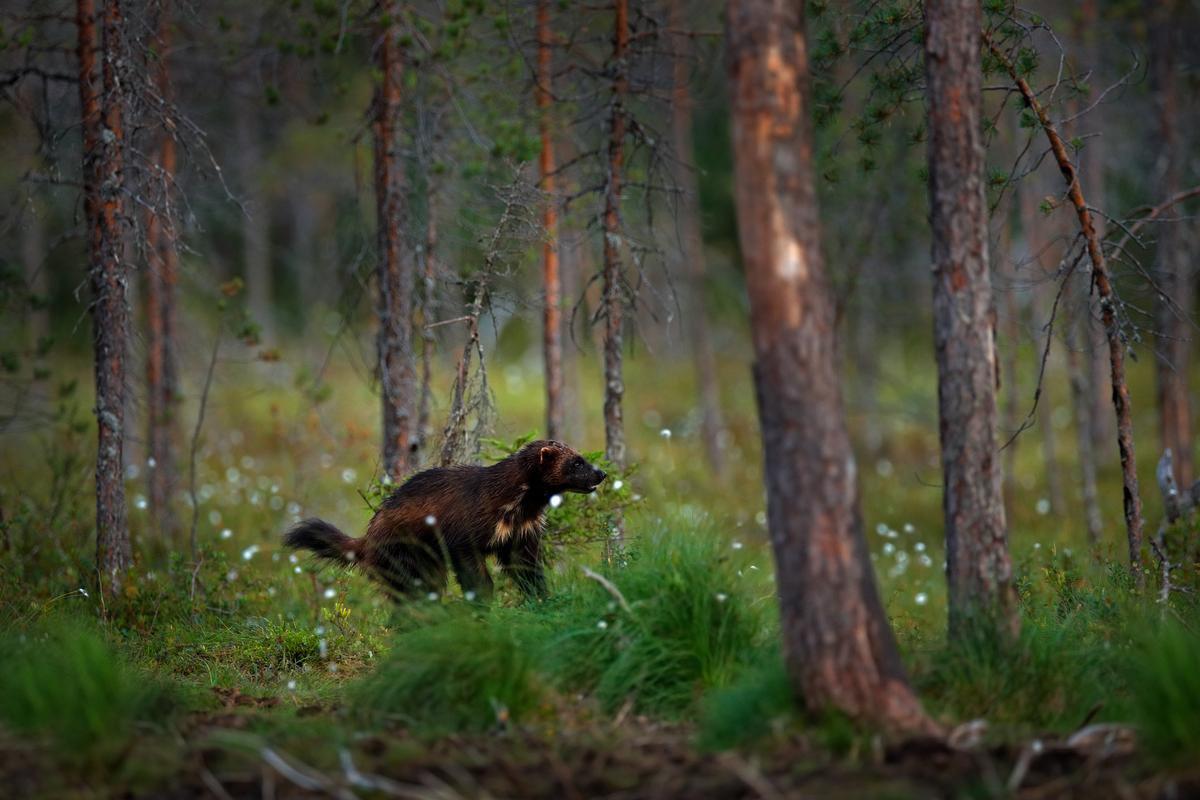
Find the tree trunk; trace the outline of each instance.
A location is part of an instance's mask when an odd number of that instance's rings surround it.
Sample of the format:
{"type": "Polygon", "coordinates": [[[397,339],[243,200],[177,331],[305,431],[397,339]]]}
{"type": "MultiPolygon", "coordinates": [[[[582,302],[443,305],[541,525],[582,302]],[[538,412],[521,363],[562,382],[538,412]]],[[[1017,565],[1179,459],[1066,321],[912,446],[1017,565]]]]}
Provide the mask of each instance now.
{"type": "MultiPolygon", "coordinates": [[[[1090,417],[1090,396],[1088,379],[1083,362],[1083,354],[1076,348],[1073,334],[1067,345],[1068,370],[1073,404],[1075,411],[1078,453],[1083,507],[1088,541],[1093,554],[1098,553],[1103,531],[1102,519],[1099,505],[1095,457],[1090,427],[1086,424],[1090,417]]],[[[1068,321],[1070,331],[1078,330],[1085,340],[1090,328],[1086,320],[1079,322],[1068,321]]],[[[1079,302],[1086,304],[1088,299],[1085,295],[1079,302]]]]}
{"type": "Polygon", "coordinates": [[[541,190],[544,194],[543,217],[544,236],[543,251],[543,283],[544,287],[543,342],[546,406],[546,436],[553,440],[562,437],[563,419],[562,390],[562,332],[557,217],[557,199],[555,195],[555,164],[551,125],[552,89],[551,34],[549,16],[549,0],[537,0],[537,69],[536,104],[538,109],[541,146],[539,162],[541,190]]]}
{"type": "Polygon", "coordinates": [[[874,581],[858,508],[856,468],[844,419],[835,358],[833,302],[821,255],[813,174],[808,80],[802,5],[781,0],[741,0],[728,6],[729,81],[738,227],[750,299],[756,390],[763,437],[769,525],[775,555],[785,658],[795,690],[811,712],[831,709],[902,732],[932,732],[935,728],[908,685],[874,581]]]}
{"type": "MultiPolygon", "coordinates": [[[[1103,326],[1096,323],[1102,317],[1098,299],[1089,290],[1088,297],[1087,337],[1081,342],[1089,353],[1085,374],[1088,385],[1089,412],[1088,416],[1093,454],[1098,456],[1115,434],[1108,409],[1111,401],[1105,376],[1107,371],[1107,344],[1103,326]]],[[[1099,73],[1102,57],[1098,42],[1099,15],[1097,0],[1082,0],[1078,18],[1083,50],[1092,73],[1080,102],[1082,108],[1092,108],[1088,115],[1092,129],[1104,129],[1105,106],[1096,104],[1098,97],[1097,86],[1101,85],[1102,77],[1099,73]]],[[[1105,153],[1104,137],[1098,136],[1087,140],[1087,144],[1080,156],[1082,162],[1083,182],[1088,186],[1096,207],[1106,208],[1103,169],[1105,153]]],[[[1105,220],[1097,216],[1093,221],[1099,238],[1103,241],[1105,220]]]]}
{"type": "MultiPolygon", "coordinates": [[[[1162,447],[1172,451],[1177,484],[1191,486],[1193,469],[1192,424],[1189,391],[1192,331],[1188,317],[1193,311],[1194,288],[1186,245],[1180,225],[1168,223],[1159,227],[1155,274],[1160,291],[1156,310],[1157,356],[1156,363],[1159,424],[1162,447]]],[[[1182,45],[1176,33],[1180,22],[1173,0],[1147,0],[1146,13],[1151,23],[1149,50],[1151,79],[1157,102],[1162,165],[1156,197],[1169,198],[1181,191],[1180,172],[1184,166],[1185,149],[1178,133],[1179,110],[1176,53],[1182,45]]]]}
{"type": "Polygon", "coordinates": [[[119,0],[106,0],[103,7],[101,46],[102,91],[96,89],[96,12],[93,0],[78,0],[77,9],[79,80],[83,137],[84,206],[88,235],[89,282],[91,287],[98,443],[96,472],[97,546],[96,564],[103,590],[115,596],[119,593],[132,556],[125,502],[123,448],[128,311],[126,304],[127,275],[123,255],[121,224],[123,181],[123,86],[118,71],[124,65],[123,20],[119,0]]]}
{"type": "Polygon", "coordinates": [[[273,327],[273,278],[271,268],[269,203],[261,184],[261,168],[264,161],[258,125],[260,116],[259,100],[252,87],[238,94],[234,137],[237,148],[236,162],[244,196],[244,209],[241,216],[242,232],[243,275],[246,289],[246,301],[251,317],[264,333],[269,335],[273,327]]]}
{"type": "Polygon", "coordinates": [[[991,320],[993,311],[989,273],[981,112],[981,80],[979,41],[982,20],[979,0],[927,0],[925,49],[929,129],[929,187],[932,235],[934,333],[939,375],[939,403],[950,635],[959,636],[975,623],[1014,636],[1020,627],[1008,542],[996,439],[996,357],[991,320]]]}
{"type": "MultiPolygon", "coordinates": [[[[1028,266],[1036,273],[1031,277],[1035,284],[1033,317],[1037,318],[1037,306],[1039,302],[1049,311],[1053,304],[1057,288],[1053,278],[1057,269],[1045,267],[1044,257],[1047,247],[1046,222],[1038,208],[1035,173],[1026,176],[1018,190],[1022,231],[1027,251],[1028,266]]],[[[1062,518],[1065,513],[1062,484],[1059,471],[1053,422],[1053,410],[1048,387],[1043,383],[1036,413],[1041,444],[1046,493],[1054,516],[1062,518]]],[[[1052,346],[1047,355],[1048,362],[1054,362],[1054,351],[1052,346]]],[[[1051,368],[1047,369],[1048,375],[1056,372],[1051,368]]]]}
{"type": "Polygon", "coordinates": [[[688,84],[690,50],[688,37],[679,32],[686,31],[687,22],[682,9],[682,0],[671,0],[670,15],[674,48],[672,130],[675,168],[673,178],[680,199],[677,211],[680,236],[677,265],[684,297],[683,320],[695,367],[701,416],[701,434],[710,467],[719,476],[724,474],[725,461],[723,449],[724,427],[721,410],[719,385],[713,348],[709,332],[709,318],[705,311],[705,261],[700,218],[698,185],[693,166],[695,158],[692,133],[693,107],[688,84]]]}
{"type": "Polygon", "coordinates": [[[1068,155],[1066,146],[1036,94],[1019,72],[1011,59],[987,36],[988,48],[1004,67],[1026,103],[1036,116],[1050,146],[1053,156],[1068,186],[1068,197],[1076,211],[1080,229],[1084,237],[1092,269],[1091,280],[1098,297],[1108,348],[1113,403],[1117,421],[1117,435],[1123,483],[1123,501],[1131,570],[1139,587],[1145,584],[1141,562],[1144,523],[1136,467],[1131,400],[1124,365],[1124,344],[1117,316],[1117,303],[1103,250],[1075,168],[1068,155]]]}
{"type": "Polygon", "coordinates": [[[432,396],[432,369],[436,340],[431,324],[435,321],[436,309],[436,260],[437,238],[437,194],[430,182],[430,174],[426,171],[427,213],[425,228],[425,239],[422,250],[421,343],[421,371],[417,428],[418,445],[418,456],[423,459],[430,450],[433,434],[431,418],[432,396]]]}
{"type": "MultiPolygon", "coordinates": [[[[1005,438],[1012,436],[1019,428],[1021,420],[1020,362],[1019,355],[1021,339],[1021,309],[1016,290],[1018,279],[1012,244],[1012,214],[1006,213],[1001,229],[1000,256],[1005,262],[1003,269],[995,270],[1007,278],[1007,285],[1002,288],[1001,295],[1003,307],[1002,322],[1004,346],[1001,351],[1002,361],[1002,389],[1004,393],[1004,419],[1003,428],[1005,438]]],[[[1019,437],[1010,440],[1003,456],[1003,483],[1006,493],[1007,508],[1011,508],[1018,488],[1015,468],[1019,437]]]]}
{"type": "Polygon", "coordinates": [[[414,407],[416,383],[411,329],[414,279],[412,259],[403,244],[403,186],[402,161],[397,150],[401,104],[402,56],[400,47],[399,4],[390,0],[383,5],[380,35],[375,54],[379,78],[373,102],[372,120],[378,237],[379,330],[378,352],[383,414],[383,469],[392,480],[397,482],[415,467],[416,415],[414,407]]]}
{"type": "MultiPolygon", "coordinates": [[[[173,127],[164,116],[156,154],[156,167],[151,192],[151,204],[146,213],[146,244],[147,262],[146,280],[147,368],[148,482],[152,520],[160,536],[173,542],[179,534],[179,523],[170,500],[176,475],[173,413],[175,404],[174,365],[174,289],[177,279],[177,255],[172,201],[176,156],[173,127]]],[[[164,3],[160,15],[156,48],[158,53],[154,77],[159,96],[165,99],[170,97],[170,85],[166,54],[169,42],[168,6],[164,3]]],[[[161,113],[169,113],[164,106],[161,113]]]]}
{"type": "Polygon", "coordinates": [[[628,88],[628,80],[626,60],[629,40],[628,0],[615,0],[613,49],[610,64],[613,74],[610,102],[608,155],[603,222],[604,231],[603,254],[603,303],[605,325],[604,348],[604,369],[605,377],[604,410],[606,442],[606,458],[619,469],[623,469],[626,462],[626,449],[622,405],[624,389],[622,360],[624,287],[621,260],[621,198],[624,161],[624,141],[626,133],[625,101],[628,88]]]}

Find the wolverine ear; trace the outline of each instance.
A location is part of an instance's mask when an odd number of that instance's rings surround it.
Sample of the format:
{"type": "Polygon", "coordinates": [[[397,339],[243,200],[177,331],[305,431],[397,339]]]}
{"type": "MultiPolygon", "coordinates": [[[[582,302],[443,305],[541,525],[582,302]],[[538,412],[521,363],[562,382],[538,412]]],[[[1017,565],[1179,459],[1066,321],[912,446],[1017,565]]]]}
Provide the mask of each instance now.
{"type": "Polygon", "coordinates": [[[555,448],[550,446],[542,446],[539,451],[539,465],[544,466],[554,458],[555,454],[555,448]]]}

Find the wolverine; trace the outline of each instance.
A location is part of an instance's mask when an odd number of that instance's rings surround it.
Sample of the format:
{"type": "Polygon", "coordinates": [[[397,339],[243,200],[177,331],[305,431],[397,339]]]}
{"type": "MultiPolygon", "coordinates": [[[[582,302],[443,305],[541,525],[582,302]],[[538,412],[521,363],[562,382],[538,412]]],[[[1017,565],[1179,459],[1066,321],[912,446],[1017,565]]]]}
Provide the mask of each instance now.
{"type": "Polygon", "coordinates": [[[298,522],[284,535],[285,546],[310,550],[319,557],[359,568],[384,585],[397,600],[445,590],[450,567],[467,597],[490,598],[494,587],[485,559],[494,555],[501,567],[527,597],[543,597],[547,591],[541,547],[545,509],[552,497],[568,492],[592,493],[607,475],[561,441],[536,440],[489,467],[461,465],[430,469],[416,474],[392,492],[373,516],[363,537],[354,539],[324,520],[312,518],[298,522]]]}

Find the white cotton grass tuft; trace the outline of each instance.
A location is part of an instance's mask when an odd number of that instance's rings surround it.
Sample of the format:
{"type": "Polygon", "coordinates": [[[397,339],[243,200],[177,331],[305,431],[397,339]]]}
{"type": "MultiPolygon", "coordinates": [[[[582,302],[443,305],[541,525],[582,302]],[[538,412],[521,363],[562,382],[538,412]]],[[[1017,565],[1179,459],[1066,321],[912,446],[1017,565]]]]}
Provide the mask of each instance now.
{"type": "Polygon", "coordinates": [[[1051,508],[1051,504],[1048,498],[1041,498],[1036,502],[1035,509],[1038,514],[1043,516],[1049,514],[1051,508]]]}
{"type": "Polygon", "coordinates": [[[243,560],[250,561],[260,550],[260,546],[257,544],[252,544],[244,549],[241,553],[243,560]]]}
{"type": "Polygon", "coordinates": [[[429,527],[434,527],[437,523],[437,517],[431,514],[425,517],[424,520],[425,524],[429,527]]]}
{"type": "Polygon", "coordinates": [[[723,592],[719,592],[715,594],[715,598],[717,602],[722,603],[726,602],[728,598],[727,594],[723,592]]]}
{"type": "Polygon", "coordinates": [[[549,499],[549,505],[553,508],[557,508],[562,505],[563,499],[560,494],[553,494],[549,499]]]}
{"type": "Polygon", "coordinates": [[[665,439],[670,439],[672,436],[672,431],[668,428],[663,428],[660,432],[660,436],[665,439]]]}
{"type": "Polygon", "coordinates": [[[226,528],[222,530],[220,535],[223,540],[227,540],[233,537],[233,532],[230,528],[226,528]]]}
{"type": "Polygon", "coordinates": [[[615,490],[619,490],[624,487],[624,483],[622,479],[618,479],[613,482],[612,488],[615,490]]]}
{"type": "Polygon", "coordinates": [[[335,597],[337,593],[333,587],[329,587],[324,590],[323,594],[326,599],[331,599],[335,597]]]}
{"type": "Polygon", "coordinates": [[[923,606],[927,604],[928,600],[928,595],[924,592],[919,592],[914,596],[914,600],[917,605],[923,606]]]}

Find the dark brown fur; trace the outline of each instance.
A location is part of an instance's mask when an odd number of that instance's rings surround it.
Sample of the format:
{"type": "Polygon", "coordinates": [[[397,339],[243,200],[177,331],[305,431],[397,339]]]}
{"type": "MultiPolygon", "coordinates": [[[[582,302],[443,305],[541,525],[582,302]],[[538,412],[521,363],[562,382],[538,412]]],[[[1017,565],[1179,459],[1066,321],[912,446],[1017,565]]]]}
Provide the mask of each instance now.
{"type": "Polygon", "coordinates": [[[585,461],[576,451],[557,441],[539,440],[489,467],[456,466],[426,470],[411,477],[383,502],[361,538],[351,538],[321,519],[307,519],[296,524],[283,538],[287,547],[311,549],[317,556],[361,567],[400,597],[444,591],[450,566],[464,591],[483,598],[493,593],[493,583],[485,559],[492,554],[527,596],[541,596],[546,590],[541,551],[542,517],[552,495],[568,492],[590,493],[605,479],[605,473],[585,461]]]}

